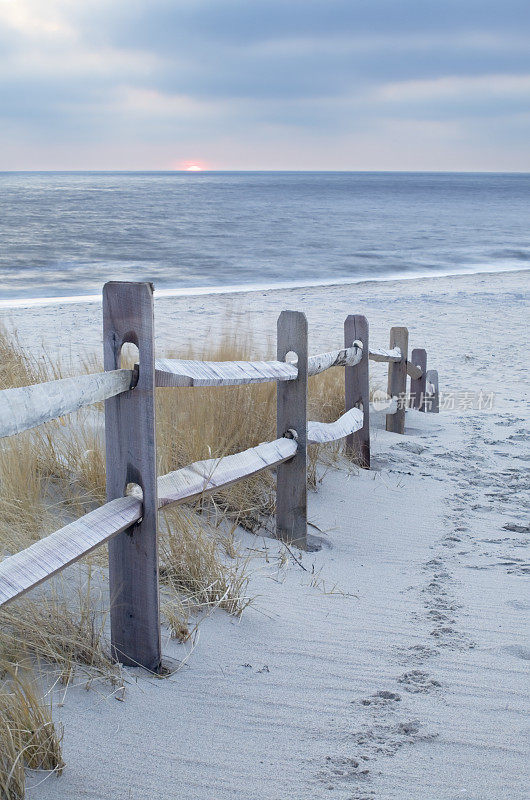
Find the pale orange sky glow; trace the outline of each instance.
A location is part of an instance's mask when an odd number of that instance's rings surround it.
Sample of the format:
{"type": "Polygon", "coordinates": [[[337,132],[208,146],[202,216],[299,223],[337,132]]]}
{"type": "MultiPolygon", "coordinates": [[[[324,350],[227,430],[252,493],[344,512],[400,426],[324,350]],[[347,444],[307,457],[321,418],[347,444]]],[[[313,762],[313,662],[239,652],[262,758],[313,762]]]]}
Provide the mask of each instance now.
{"type": "Polygon", "coordinates": [[[185,171],[195,172],[202,171],[207,168],[203,162],[194,160],[195,161],[187,161],[181,162],[179,168],[185,171]]]}

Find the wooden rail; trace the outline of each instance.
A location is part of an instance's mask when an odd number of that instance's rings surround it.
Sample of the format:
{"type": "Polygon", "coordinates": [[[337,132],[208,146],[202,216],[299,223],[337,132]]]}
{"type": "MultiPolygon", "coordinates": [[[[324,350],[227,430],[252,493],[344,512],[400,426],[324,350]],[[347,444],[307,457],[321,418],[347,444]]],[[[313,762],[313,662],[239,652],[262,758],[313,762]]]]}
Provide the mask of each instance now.
{"type": "Polygon", "coordinates": [[[369,349],[369,359],[378,362],[387,362],[391,363],[395,362],[399,362],[403,360],[402,350],[398,347],[396,347],[389,349],[369,349]]]}
{"type": "Polygon", "coordinates": [[[363,411],[357,408],[352,408],[334,422],[330,423],[326,423],[309,421],[307,428],[307,436],[309,444],[331,442],[344,438],[358,431],[363,427],[364,419],[363,411]]]}
{"type": "Polygon", "coordinates": [[[155,378],[157,387],[186,387],[223,386],[294,380],[297,376],[297,367],[284,362],[275,361],[241,362],[209,362],[160,359],[155,361],[155,378]]]}
{"type": "Polygon", "coordinates": [[[18,388],[7,389],[0,392],[0,438],[10,436],[32,428],[75,411],[83,407],[127,391],[132,387],[134,373],[130,370],[121,369],[108,372],[84,375],[18,388]]]}
{"type": "Polygon", "coordinates": [[[0,606],[20,596],[87,554],[119,533],[129,528],[141,518],[143,504],[133,497],[122,497],[98,508],[19,552],[0,562],[0,606]]]}
{"type": "Polygon", "coordinates": [[[346,439],[346,453],[365,469],[370,467],[370,415],[369,360],[388,363],[388,385],[387,430],[403,433],[407,403],[422,411],[439,411],[437,371],[426,369],[426,350],[415,349],[408,360],[408,330],[392,327],[388,350],[369,347],[367,319],[361,315],[350,315],[344,323],[344,348],[308,357],[306,316],[296,311],[283,311],[277,323],[277,361],[233,362],[208,362],[154,358],[153,287],[148,283],[109,283],[104,286],[104,372],[0,391],[0,437],[10,436],[105,399],[107,503],[0,563],[0,606],[12,601],[108,541],[112,650],[115,658],[127,665],[140,665],[157,672],[161,665],[157,533],[158,509],[206,495],[266,469],[277,469],[276,536],[307,549],[307,445],[346,439]],[[156,476],[155,388],[221,386],[261,383],[268,381],[277,383],[277,439],[238,453],[200,461],[160,477],[156,476]],[[307,421],[307,379],[332,367],[345,368],[345,413],[332,423],[307,421]],[[139,347],[139,365],[133,370],[120,369],[121,349],[129,340],[139,347]],[[410,398],[406,394],[407,375],[411,380],[410,398]]]}
{"type": "MultiPolygon", "coordinates": [[[[157,387],[197,387],[238,385],[295,380],[298,374],[298,367],[293,364],[280,361],[264,361],[246,362],[242,361],[226,362],[191,361],[172,359],[156,359],[155,364],[155,378],[157,387]]],[[[314,376],[333,366],[355,366],[362,359],[362,345],[355,342],[352,347],[321,354],[308,358],[308,376],[314,376]]]]}

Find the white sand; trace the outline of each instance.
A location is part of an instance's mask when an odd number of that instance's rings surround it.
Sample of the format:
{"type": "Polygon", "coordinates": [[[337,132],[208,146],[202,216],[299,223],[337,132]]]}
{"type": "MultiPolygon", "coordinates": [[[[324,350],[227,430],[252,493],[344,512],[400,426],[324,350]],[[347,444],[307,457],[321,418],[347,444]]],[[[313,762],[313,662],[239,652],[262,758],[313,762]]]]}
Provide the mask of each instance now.
{"type": "MultiPolygon", "coordinates": [[[[217,800],[310,800],[321,798],[348,800],[521,800],[528,798],[528,667],[530,648],[524,637],[530,604],[524,576],[528,573],[529,506],[528,345],[528,272],[246,294],[159,300],[156,311],[160,348],[177,347],[199,331],[215,336],[228,306],[234,304],[238,326],[272,338],[276,315],[284,307],[308,312],[313,350],[340,345],[343,317],[348,313],[367,314],[374,346],[386,346],[390,324],[408,325],[412,346],[426,346],[429,366],[438,368],[442,390],[496,392],[493,411],[455,409],[435,416],[409,412],[405,437],[373,429],[374,471],[352,475],[339,471],[327,475],[318,494],[310,494],[310,519],[326,532],[330,547],[302,557],[307,573],[294,563],[278,573],[277,544],[268,540],[269,563],[258,562],[250,591],[260,597],[239,622],[220,612],[203,623],[199,643],[183,669],[165,682],[140,673],[129,683],[124,703],[83,688],[71,688],[55,717],[64,721],[67,769],[61,779],[51,778],[29,793],[29,798],[79,798],[217,800]]],[[[100,307],[93,305],[38,309],[6,314],[25,342],[41,338],[52,348],[76,352],[99,343],[100,307]]],[[[165,640],[164,653],[182,659],[187,647],[165,640]]],[[[264,540],[245,536],[249,547],[263,546],[264,540]]]]}

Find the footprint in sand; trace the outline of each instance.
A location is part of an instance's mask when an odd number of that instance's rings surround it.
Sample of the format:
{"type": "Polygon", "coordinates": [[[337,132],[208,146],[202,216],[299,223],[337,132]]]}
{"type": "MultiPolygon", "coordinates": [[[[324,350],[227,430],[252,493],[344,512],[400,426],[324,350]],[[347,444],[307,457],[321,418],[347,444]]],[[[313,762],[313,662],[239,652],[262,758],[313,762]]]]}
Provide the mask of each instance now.
{"type": "Polygon", "coordinates": [[[371,779],[370,771],[366,766],[367,757],[356,758],[352,757],[327,756],[323,766],[316,776],[319,783],[323,784],[323,788],[328,791],[334,791],[347,792],[348,800],[371,800],[375,799],[375,794],[370,787],[371,779]]]}
{"type": "Polygon", "coordinates": [[[419,670],[414,670],[403,673],[397,680],[403,687],[407,691],[411,693],[428,693],[441,688],[442,684],[438,681],[430,677],[429,673],[419,670]]]}
{"type": "Polygon", "coordinates": [[[382,690],[375,693],[370,698],[365,698],[360,701],[362,705],[366,706],[381,707],[387,707],[393,704],[401,701],[401,696],[394,692],[386,690],[382,690]]]}
{"type": "Polygon", "coordinates": [[[439,654],[436,648],[426,645],[419,644],[408,647],[399,646],[394,648],[398,653],[401,663],[408,665],[412,662],[419,664],[421,664],[439,654]]]}
{"type": "Polygon", "coordinates": [[[382,724],[367,725],[352,735],[352,740],[364,753],[368,758],[374,758],[380,755],[389,756],[394,756],[399,749],[406,745],[410,745],[419,742],[431,741],[436,738],[436,734],[424,732],[421,723],[417,720],[412,720],[391,724],[382,724]]]}

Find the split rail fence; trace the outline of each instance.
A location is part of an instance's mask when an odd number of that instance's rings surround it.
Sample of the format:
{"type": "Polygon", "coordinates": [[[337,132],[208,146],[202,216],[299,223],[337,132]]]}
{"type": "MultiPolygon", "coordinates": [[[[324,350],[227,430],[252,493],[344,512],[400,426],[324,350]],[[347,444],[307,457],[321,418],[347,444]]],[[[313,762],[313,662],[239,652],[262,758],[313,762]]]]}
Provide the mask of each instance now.
{"type": "Polygon", "coordinates": [[[391,328],[389,349],[373,349],[369,344],[368,322],[363,315],[349,315],[344,322],[344,348],[331,352],[308,357],[308,327],[304,313],[283,310],[277,322],[277,361],[213,362],[155,359],[153,288],[152,283],[110,282],[103,289],[104,372],[0,391],[0,438],[16,434],[99,401],[105,401],[106,477],[107,503],[0,562],[0,606],[12,601],[108,541],[109,550],[109,577],[111,601],[111,644],[114,657],[126,665],[159,671],[161,663],[157,530],[158,509],[189,501],[267,469],[276,468],[276,535],[280,539],[308,550],[306,478],[308,444],[346,439],[346,452],[366,468],[370,467],[370,413],[369,360],[388,362],[388,394],[391,399],[386,416],[386,430],[404,434],[406,405],[422,410],[438,411],[438,379],[436,371],[426,371],[426,350],[414,349],[408,359],[408,330],[403,327],[391,328]],[[260,383],[277,382],[277,439],[232,455],[200,461],[162,476],[156,474],[155,413],[155,387],[201,387],[260,383]],[[345,413],[333,423],[307,422],[307,379],[334,366],[345,367],[345,413]],[[139,350],[139,363],[134,370],[120,369],[121,349],[129,341],[139,350]],[[407,375],[411,379],[409,395],[406,391],[407,375]]]}

